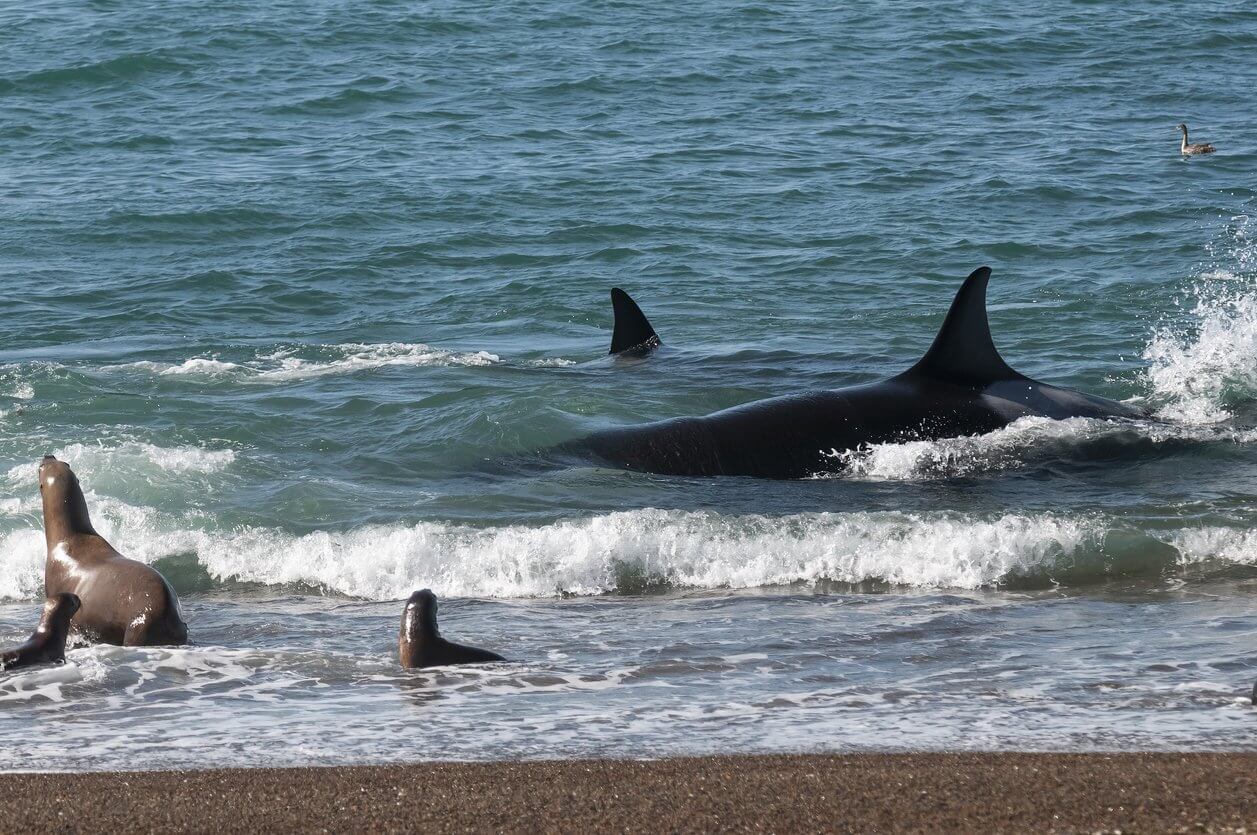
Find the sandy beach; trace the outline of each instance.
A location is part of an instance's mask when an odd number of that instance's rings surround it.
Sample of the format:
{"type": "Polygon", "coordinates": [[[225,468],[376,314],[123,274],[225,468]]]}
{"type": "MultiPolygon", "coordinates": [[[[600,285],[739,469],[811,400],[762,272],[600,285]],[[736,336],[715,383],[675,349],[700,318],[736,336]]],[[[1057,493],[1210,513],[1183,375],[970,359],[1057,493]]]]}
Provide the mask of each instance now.
{"type": "Polygon", "coordinates": [[[415,764],[391,766],[64,774],[9,774],[0,776],[0,817],[4,830],[235,832],[272,831],[513,831],[581,832],[585,831],[952,832],[970,831],[1139,832],[1244,832],[1257,827],[1257,754],[1086,754],[968,753],[819,756],[737,756],[636,761],[616,760],[415,764]]]}

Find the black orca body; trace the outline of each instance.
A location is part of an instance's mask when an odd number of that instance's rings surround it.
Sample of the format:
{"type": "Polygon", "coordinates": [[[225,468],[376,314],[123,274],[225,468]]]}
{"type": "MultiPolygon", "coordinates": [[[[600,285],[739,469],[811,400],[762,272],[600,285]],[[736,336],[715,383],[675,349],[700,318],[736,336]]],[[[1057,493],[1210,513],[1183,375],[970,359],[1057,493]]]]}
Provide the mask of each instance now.
{"type": "Polygon", "coordinates": [[[934,342],[923,358],[906,372],[878,383],[779,397],[734,407],[703,417],[686,417],[599,432],[565,449],[585,451],[614,466],[651,473],[690,476],[748,476],[783,479],[802,478],[835,470],[836,455],[872,444],[946,438],[988,433],[1025,416],[1142,419],[1148,414],[1115,401],[1041,383],[1017,373],[1002,360],[991,339],[985,302],[990,270],[984,266],[973,272],[961,287],[934,342]]]}

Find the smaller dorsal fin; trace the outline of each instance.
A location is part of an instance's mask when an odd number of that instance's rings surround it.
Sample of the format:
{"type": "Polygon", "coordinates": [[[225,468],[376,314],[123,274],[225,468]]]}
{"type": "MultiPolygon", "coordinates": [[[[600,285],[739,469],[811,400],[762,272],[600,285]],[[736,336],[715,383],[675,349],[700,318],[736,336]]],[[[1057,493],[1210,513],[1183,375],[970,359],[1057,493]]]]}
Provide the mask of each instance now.
{"type": "Polygon", "coordinates": [[[614,329],[609,354],[613,355],[628,352],[645,353],[662,345],[661,341],[645,316],[629,295],[619,288],[612,288],[611,294],[614,316],[614,329]]]}
{"type": "Polygon", "coordinates": [[[955,297],[941,328],[928,351],[907,373],[962,384],[980,384],[1007,379],[1017,379],[1022,377],[1005,362],[998,352],[991,337],[986,308],[986,290],[991,271],[984,265],[969,275],[955,297]]]}

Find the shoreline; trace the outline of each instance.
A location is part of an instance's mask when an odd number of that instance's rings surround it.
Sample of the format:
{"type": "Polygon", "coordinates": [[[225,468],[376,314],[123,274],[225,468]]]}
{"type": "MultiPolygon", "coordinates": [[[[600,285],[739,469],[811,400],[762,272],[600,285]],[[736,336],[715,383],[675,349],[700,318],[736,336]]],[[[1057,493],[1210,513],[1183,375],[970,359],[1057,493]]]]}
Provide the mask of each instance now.
{"type": "MultiPolygon", "coordinates": [[[[8,831],[295,831],[649,831],[1084,831],[1233,832],[1257,830],[1257,753],[965,753],[863,754],[833,755],[744,755],[635,760],[559,760],[214,770],[0,774],[0,817],[8,831]]],[[[399,734],[398,747],[412,744],[399,734]]]]}

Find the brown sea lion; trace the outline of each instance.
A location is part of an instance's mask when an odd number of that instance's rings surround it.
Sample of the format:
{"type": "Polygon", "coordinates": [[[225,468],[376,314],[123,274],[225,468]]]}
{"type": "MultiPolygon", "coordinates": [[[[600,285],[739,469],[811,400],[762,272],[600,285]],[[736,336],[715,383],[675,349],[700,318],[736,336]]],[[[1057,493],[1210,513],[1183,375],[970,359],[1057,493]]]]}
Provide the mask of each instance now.
{"type": "Polygon", "coordinates": [[[435,594],[426,588],[412,593],[403,612],[399,640],[399,657],[401,665],[408,668],[419,668],[461,664],[485,663],[506,660],[491,651],[460,645],[446,640],[440,636],[436,615],[438,606],[435,594]]]}
{"type": "Polygon", "coordinates": [[[72,618],[80,607],[80,600],[75,594],[62,593],[46,601],[38,627],[28,640],[16,648],[0,651],[0,670],[8,671],[23,667],[41,664],[58,663],[63,661],[66,641],[72,618]]]}
{"type": "Polygon", "coordinates": [[[46,595],[52,597],[65,591],[79,596],[81,607],[73,619],[73,630],[90,640],[127,646],[180,645],[188,641],[176,594],[159,572],[150,566],[121,556],[92,526],[83,494],[76,476],[67,464],[50,455],[44,457],[39,470],[47,548],[45,572],[46,595]]]}

